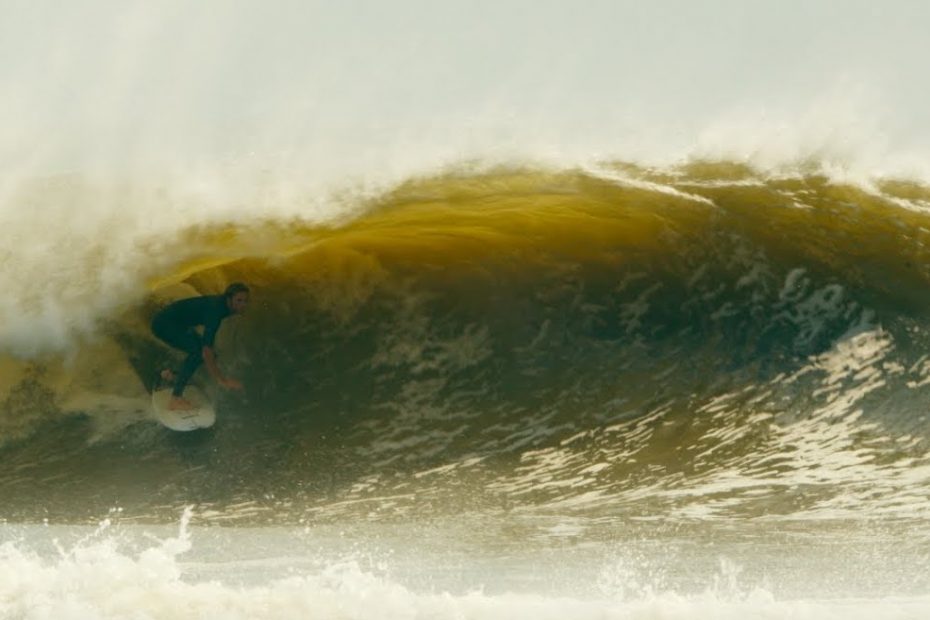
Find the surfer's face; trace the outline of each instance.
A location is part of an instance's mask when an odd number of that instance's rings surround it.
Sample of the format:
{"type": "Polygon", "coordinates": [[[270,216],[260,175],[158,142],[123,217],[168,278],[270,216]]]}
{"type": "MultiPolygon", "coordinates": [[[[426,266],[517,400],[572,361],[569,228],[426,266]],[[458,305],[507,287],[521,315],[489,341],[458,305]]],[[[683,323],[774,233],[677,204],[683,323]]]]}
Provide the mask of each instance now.
{"type": "Polygon", "coordinates": [[[249,294],[246,292],[238,292],[228,299],[227,302],[230,309],[234,314],[242,314],[247,308],[249,300],[249,294]]]}

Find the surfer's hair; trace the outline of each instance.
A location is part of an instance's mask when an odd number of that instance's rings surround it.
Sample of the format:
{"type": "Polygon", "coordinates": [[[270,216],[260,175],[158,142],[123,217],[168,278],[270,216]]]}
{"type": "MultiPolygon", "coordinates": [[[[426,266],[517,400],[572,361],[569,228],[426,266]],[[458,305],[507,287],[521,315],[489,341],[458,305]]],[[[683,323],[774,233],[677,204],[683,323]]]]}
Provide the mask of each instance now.
{"type": "Polygon", "coordinates": [[[224,296],[227,300],[230,299],[239,293],[249,293],[250,291],[248,287],[244,283],[236,282],[231,284],[225,289],[224,296]]]}

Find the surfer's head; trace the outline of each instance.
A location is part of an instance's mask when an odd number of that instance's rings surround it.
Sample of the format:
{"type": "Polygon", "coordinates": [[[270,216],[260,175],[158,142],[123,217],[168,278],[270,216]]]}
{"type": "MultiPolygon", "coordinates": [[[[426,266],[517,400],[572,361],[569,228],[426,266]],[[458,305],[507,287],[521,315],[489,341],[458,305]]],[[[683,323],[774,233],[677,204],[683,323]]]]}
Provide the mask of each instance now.
{"type": "Polygon", "coordinates": [[[224,292],[224,297],[228,307],[233,314],[242,314],[245,310],[249,301],[249,288],[243,283],[237,282],[229,285],[224,292]]]}

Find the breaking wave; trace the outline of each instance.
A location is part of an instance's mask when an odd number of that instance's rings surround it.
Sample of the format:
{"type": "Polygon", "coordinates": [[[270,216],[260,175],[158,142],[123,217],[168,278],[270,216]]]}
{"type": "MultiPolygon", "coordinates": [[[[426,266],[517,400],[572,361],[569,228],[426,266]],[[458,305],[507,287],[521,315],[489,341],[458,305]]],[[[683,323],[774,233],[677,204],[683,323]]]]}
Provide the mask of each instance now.
{"type": "MultiPolygon", "coordinates": [[[[930,230],[930,188],[902,180],[843,181],[813,168],[763,174],[733,162],[695,162],[659,170],[620,162],[576,169],[462,168],[408,180],[384,191],[342,196],[338,208],[320,211],[313,200],[293,197],[292,217],[238,217],[139,236],[146,222],[112,220],[92,244],[18,247],[7,262],[0,369],[0,435],[5,463],[0,489],[18,500],[3,508],[7,517],[31,519],[36,506],[59,519],[90,518],[116,504],[141,517],[171,516],[194,495],[202,501],[201,518],[293,522],[355,514],[387,519],[425,508],[446,512],[472,506],[679,518],[745,515],[828,517],[866,515],[926,516],[929,357],[926,240],[930,230]],[[170,298],[217,292],[233,280],[247,281],[255,291],[249,315],[226,322],[217,340],[223,364],[248,387],[246,399],[215,393],[220,420],[208,439],[172,436],[149,421],[146,385],[167,355],[146,330],[153,311],[170,298]],[[156,482],[149,493],[124,493],[141,478],[156,482]],[[48,503],[67,484],[69,500],[48,503]]],[[[72,178],[40,183],[23,195],[39,201],[63,195],[82,203],[98,194],[72,178]]],[[[158,193],[145,195],[157,212],[158,193]]]]}

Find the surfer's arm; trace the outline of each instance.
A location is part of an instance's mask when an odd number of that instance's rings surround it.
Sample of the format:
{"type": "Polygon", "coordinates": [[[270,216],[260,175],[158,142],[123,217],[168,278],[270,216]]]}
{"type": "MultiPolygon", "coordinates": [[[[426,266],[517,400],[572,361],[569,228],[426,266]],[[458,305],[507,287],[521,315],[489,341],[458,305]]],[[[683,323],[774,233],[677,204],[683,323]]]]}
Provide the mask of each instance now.
{"type": "Polygon", "coordinates": [[[242,385],[237,381],[225,377],[220,370],[216,360],[216,356],[212,347],[208,345],[204,345],[202,349],[202,356],[206,367],[211,376],[221,385],[229,389],[242,389],[242,385]]]}
{"type": "Polygon", "coordinates": [[[202,349],[202,356],[206,367],[211,376],[219,383],[223,383],[225,378],[218,366],[215,353],[212,347],[205,344],[202,349]]]}

